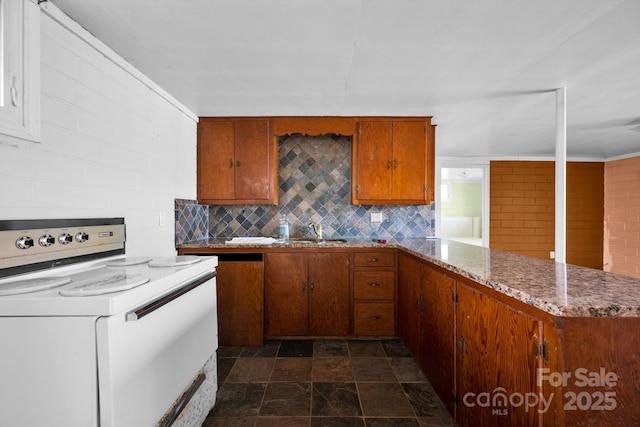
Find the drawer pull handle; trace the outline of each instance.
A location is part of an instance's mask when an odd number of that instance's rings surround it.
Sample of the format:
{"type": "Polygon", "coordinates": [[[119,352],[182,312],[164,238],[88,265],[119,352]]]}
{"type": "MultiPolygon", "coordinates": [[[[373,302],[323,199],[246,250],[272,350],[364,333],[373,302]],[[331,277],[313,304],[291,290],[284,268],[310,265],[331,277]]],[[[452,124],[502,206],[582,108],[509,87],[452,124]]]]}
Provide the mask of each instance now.
{"type": "Polygon", "coordinates": [[[371,316],[370,315],[369,320],[380,320],[381,317],[379,316],[371,316]]]}
{"type": "Polygon", "coordinates": [[[377,262],[379,261],[378,258],[370,258],[370,262],[377,262]]]}
{"type": "Polygon", "coordinates": [[[370,285],[368,286],[376,287],[381,285],[378,283],[372,282],[368,284],[370,285]]]}

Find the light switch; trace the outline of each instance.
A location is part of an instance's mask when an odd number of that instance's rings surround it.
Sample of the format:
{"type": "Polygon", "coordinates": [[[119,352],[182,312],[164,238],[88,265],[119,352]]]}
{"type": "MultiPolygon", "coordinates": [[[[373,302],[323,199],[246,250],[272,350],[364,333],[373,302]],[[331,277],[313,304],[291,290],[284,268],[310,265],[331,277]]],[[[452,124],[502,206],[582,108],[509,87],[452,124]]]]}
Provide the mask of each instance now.
{"type": "Polygon", "coordinates": [[[370,215],[370,219],[372,223],[380,223],[383,221],[383,217],[382,212],[371,212],[370,215]]]}

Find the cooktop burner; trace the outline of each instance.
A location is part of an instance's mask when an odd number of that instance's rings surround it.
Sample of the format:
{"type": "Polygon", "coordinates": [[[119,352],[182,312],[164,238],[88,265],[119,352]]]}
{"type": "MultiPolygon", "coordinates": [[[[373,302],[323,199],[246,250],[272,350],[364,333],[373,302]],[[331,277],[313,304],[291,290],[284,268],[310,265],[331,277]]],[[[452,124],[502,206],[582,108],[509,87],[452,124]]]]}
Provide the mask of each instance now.
{"type": "Polygon", "coordinates": [[[150,257],[127,257],[110,261],[105,264],[109,267],[124,267],[136,265],[145,264],[154,259],[150,257]]]}
{"type": "Polygon", "coordinates": [[[184,255],[182,256],[156,258],[149,262],[149,267],[174,267],[179,266],[190,265],[198,262],[202,259],[200,257],[192,255],[184,255]]]}
{"type": "Polygon", "coordinates": [[[15,295],[23,294],[45,290],[65,285],[71,282],[71,277],[46,277],[44,278],[35,278],[0,284],[0,296],[15,295]]]}
{"type": "Polygon", "coordinates": [[[144,284],[150,281],[149,277],[138,274],[113,274],[107,276],[92,278],[76,282],[74,286],[62,289],[58,292],[62,296],[92,296],[118,292],[131,289],[144,284]]]}

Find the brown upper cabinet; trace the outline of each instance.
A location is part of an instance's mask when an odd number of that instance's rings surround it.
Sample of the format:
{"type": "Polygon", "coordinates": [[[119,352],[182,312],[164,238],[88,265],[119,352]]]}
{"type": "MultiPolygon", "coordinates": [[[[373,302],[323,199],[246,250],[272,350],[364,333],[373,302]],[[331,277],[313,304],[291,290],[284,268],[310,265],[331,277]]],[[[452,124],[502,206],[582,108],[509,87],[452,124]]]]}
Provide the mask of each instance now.
{"type": "Polygon", "coordinates": [[[198,202],[209,204],[277,204],[277,193],[274,182],[277,158],[275,145],[270,137],[269,119],[233,119],[201,118],[198,127],[198,151],[197,155],[198,179],[198,202]]]}
{"type": "Polygon", "coordinates": [[[279,136],[294,133],[317,135],[331,133],[353,136],[352,179],[352,204],[389,204],[422,205],[430,203],[433,199],[435,144],[435,129],[430,117],[287,117],[235,118],[201,117],[198,126],[198,201],[204,204],[277,204],[278,198],[277,141],[279,136]]]}
{"type": "Polygon", "coordinates": [[[434,167],[433,146],[435,139],[431,135],[434,130],[429,118],[414,118],[400,119],[386,118],[384,119],[361,119],[358,124],[357,136],[354,140],[353,176],[352,187],[354,204],[413,204],[417,205],[428,204],[433,198],[433,171],[434,167]]]}

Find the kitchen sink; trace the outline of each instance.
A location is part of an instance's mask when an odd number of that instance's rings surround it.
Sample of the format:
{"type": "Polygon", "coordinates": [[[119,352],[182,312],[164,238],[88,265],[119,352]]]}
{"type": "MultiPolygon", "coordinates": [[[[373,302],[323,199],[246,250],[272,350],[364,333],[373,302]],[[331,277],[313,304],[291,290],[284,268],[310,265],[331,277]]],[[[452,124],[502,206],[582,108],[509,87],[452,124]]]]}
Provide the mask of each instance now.
{"type": "Polygon", "coordinates": [[[314,243],[318,244],[335,243],[347,243],[347,240],[342,238],[337,238],[317,239],[313,238],[309,237],[310,238],[290,238],[289,240],[292,242],[314,243]]]}

